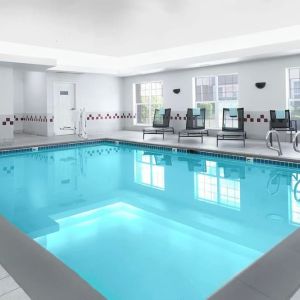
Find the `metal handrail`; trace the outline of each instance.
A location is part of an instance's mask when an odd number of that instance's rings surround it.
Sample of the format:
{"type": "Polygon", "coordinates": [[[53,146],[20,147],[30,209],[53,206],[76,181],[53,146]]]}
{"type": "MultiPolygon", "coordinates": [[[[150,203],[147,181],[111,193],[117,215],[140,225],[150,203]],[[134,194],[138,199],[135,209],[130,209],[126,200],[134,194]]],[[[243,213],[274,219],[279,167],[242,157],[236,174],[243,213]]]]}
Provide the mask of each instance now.
{"type": "Polygon", "coordinates": [[[275,130],[270,130],[267,132],[266,139],[266,144],[267,148],[268,148],[277,152],[279,157],[280,156],[282,155],[282,151],[281,144],[279,139],[279,135],[277,131],[275,130]],[[278,146],[278,148],[272,146],[270,140],[271,135],[275,134],[273,135],[275,135],[277,140],[278,146]]]}
{"type": "Polygon", "coordinates": [[[293,147],[295,151],[300,153],[300,149],[298,149],[298,137],[300,134],[300,132],[297,132],[294,137],[293,142],[293,147]]]}

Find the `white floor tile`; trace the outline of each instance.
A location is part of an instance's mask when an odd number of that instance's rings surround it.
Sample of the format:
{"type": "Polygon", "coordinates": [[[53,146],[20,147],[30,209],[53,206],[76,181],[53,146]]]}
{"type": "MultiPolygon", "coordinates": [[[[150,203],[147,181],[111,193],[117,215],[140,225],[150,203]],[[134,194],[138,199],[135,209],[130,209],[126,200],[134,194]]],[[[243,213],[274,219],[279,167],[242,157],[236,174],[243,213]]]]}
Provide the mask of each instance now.
{"type": "Polygon", "coordinates": [[[8,276],[8,274],[6,270],[0,265],[0,279],[1,279],[8,276]]]}
{"type": "Polygon", "coordinates": [[[30,300],[29,296],[25,293],[23,289],[19,288],[15,290],[4,295],[0,297],[0,300],[30,300]]]}
{"type": "Polygon", "coordinates": [[[11,276],[9,276],[0,280],[0,296],[16,289],[19,287],[18,285],[11,276]]]}

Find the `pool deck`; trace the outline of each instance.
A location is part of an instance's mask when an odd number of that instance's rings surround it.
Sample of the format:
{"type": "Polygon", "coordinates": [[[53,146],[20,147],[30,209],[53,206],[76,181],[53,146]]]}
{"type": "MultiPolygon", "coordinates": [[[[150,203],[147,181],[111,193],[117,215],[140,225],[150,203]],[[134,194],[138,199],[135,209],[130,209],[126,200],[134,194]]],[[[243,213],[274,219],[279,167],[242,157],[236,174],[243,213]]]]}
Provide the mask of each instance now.
{"type": "MultiPolygon", "coordinates": [[[[98,293],[76,274],[58,260],[51,254],[35,243],[23,234],[19,230],[0,216],[0,300],[28,299],[37,300],[59,299],[70,300],[84,299],[88,300],[105,299],[98,293]]],[[[237,299],[250,300],[259,300],[272,299],[276,300],[289,299],[295,300],[300,299],[300,228],[245,270],[239,274],[209,298],[211,300],[233,300],[237,299]]],[[[174,147],[181,147],[189,149],[242,155],[251,157],[256,156],[271,159],[278,159],[296,162],[300,162],[300,154],[294,151],[291,143],[282,143],[283,156],[279,157],[276,152],[266,148],[265,142],[258,140],[247,140],[245,149],[240,141],[221,141],[217,149],[215,137],[205,137],[202,145],[199,138],[184,138],[181,143],[177,143],[177,135],[166,135],[165,140],[160,136],[148,135],[143,142],[141,132],[127,131],[119,131],[109,133],[89,136],[88,140],[107,139],[113,139],[141,143],[174,147]]],[[[27,148],[55,144],[85,141],[75,135],[48,137],[23,134],[18,134],[12,142],[0,146],[0,150],[5,150],[17,148],[27,148]]]]}
{"type": "MultiPolygon", "coordinates": [[[[177,135],[167,134],[165,136],[165,140],[163,140],[161,135],[146,135],[144,141],[141,132],[135,131],[124,131],[126,130],[94,135],[90,135],[87,140],[105,139],[113,139],[141,143],[174,147],[180,147],[194,150],[211,151],[222,153],[241,155],[252,157],[254,156],[271,159],[276,159],[300,162],[300,153],[294,151],[291,143],[283,142],[281,143],[283,155],[279,157],[276,151],[268,149],[266,146],[265,141],[259,140],[253,140],[247,139],[245,149],[240,141],[219,141],[219,147],[216,146],[216,137],[204,137],[204,141],[202,144],[199,138],[182,138],[182,141],[178,144],[177,135]]],[[[32,147],[46,145],[65,143],[79,142],[84,140],[76,135],[56,136],[49,137],[23,134],[16,134],[13,141],[5,144],[0,144],[0,150],[12,149],[22,147],[32,147]]]]}

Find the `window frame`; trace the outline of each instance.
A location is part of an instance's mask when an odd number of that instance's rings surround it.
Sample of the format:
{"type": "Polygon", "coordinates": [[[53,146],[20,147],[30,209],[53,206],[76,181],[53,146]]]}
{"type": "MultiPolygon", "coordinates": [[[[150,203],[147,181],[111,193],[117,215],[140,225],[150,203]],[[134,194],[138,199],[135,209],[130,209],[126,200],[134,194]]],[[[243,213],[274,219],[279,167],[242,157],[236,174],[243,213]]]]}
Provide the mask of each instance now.
{"type": "MultiPolygon", "coordinates": [[[[286,69],[286,109],[290,110],[291,114],[291,119],[300,120],[300,118],[297,118],[293,116],[293,112],[294,110],[295,109],[291,108],[290,103],[291,101],[298,102],[300,108],[300,97],[299,99],[291,98],[292,91],[291,88],[290,84],[291,80],[290,75],[290,70],[294,69],[298,69],[299,75],[299,82],[300,80],[300,67],[289,67],[287,68],[286,69]]],[[[300,90],[299,91],[300,93],[300,90]]]]}
{"type": "Polygon", "coordinates": [[[210,104],[214,104],[215,106],[215,116],[214,120],[215,124],[219,124],[217,126],[211,127],[209,128],[212,129],[220,130],[221,128],[220,124],[221,124],[219,113],[219,107],[220,103],[227,101],[236,101],[237,103],[237,108],[239,105],[239,73],[220,73],[222,74],[201,75],[197,75],[192,78],[193,98],[193,108],[197,108],[197,105],[210,104]],[[219,77],[222,76],[232,76],[234,75],[238,76],[237,77],[237,83],[238,87],[237,92],[237,100],[220,100],[219,97],[219,77]],[[214,93],[215,99],[211,101],[197,101],[196,96],[196,86],[197,86],[196,82],[198,78],[211,78],[209,77],[214,77],[215,81],[215,88],[214,93]]]}
{"type": "MultiPolygon", "coordinates": [[[[161,107],[163,107],[164,98],[163,93],[164,95],[164,84],[162,80],[151,80],[147,81],[137,82],[133,83],[133,113],[136,117],[134,119],[134,125],[137,126],[151,126],[152,124],[152,122],[148,123],[138,123],[137,108],[139,106],[145,105],[145,103],[137,103],[136,94],[136,85],[149,84],[150,82],[151,86],[153,83],[160,83],[162,92],[161,95],[162,99],[162,103],[161,107]]],[[[151,95],[149,96],[150,100],[150,101],[148,104],[148,109],[149,113],[148,118],[150,121],[153,120],[154,114],[154,112],[152,112],[152,87],[151,90],[151,95]]]]}

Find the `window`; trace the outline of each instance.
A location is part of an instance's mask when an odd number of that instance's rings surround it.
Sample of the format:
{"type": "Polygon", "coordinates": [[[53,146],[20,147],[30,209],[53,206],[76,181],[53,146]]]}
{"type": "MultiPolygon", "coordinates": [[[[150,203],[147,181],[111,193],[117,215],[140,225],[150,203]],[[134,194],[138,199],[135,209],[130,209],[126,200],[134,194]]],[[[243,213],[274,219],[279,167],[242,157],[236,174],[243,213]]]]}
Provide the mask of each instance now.
{"type": "Polygon", "coordinates": [[[159,81],[155,81],[153,82],[147,82],[138,84],[134,84],[134,107],[136,115],[135,123],[138,125],[149,125],[152,123],[155,109],[163,107],[163,83],[159,81]]]}
{"type": "Polygon", "coordinates": [[[291,112],[291,117],[294,119],[300,119],[300,68],[291,68],[287,70],[287,79],[288,85],[287,90],[288,88],[287,106],[288,108],[291,112]]]}
{"type": "Polygon", "coordinates": [[[143,151],[135,150],[134,171],[134,175],[136,183],[163,190],[165,187],[165,175],[164,170],[165,172],[164,166],[157,164],[154,155],[146,155],[143,151]]]}
{"type": "Polygon", "coordinates": [[[194,77],[194,107],[206,108],[206,123],[208,127],[213,128],[220,128],[222,125],[222,120],[223,108],[238,107],[238,74],[231,74],[229,75],[208,76],[198,77],[194,77]]]}

